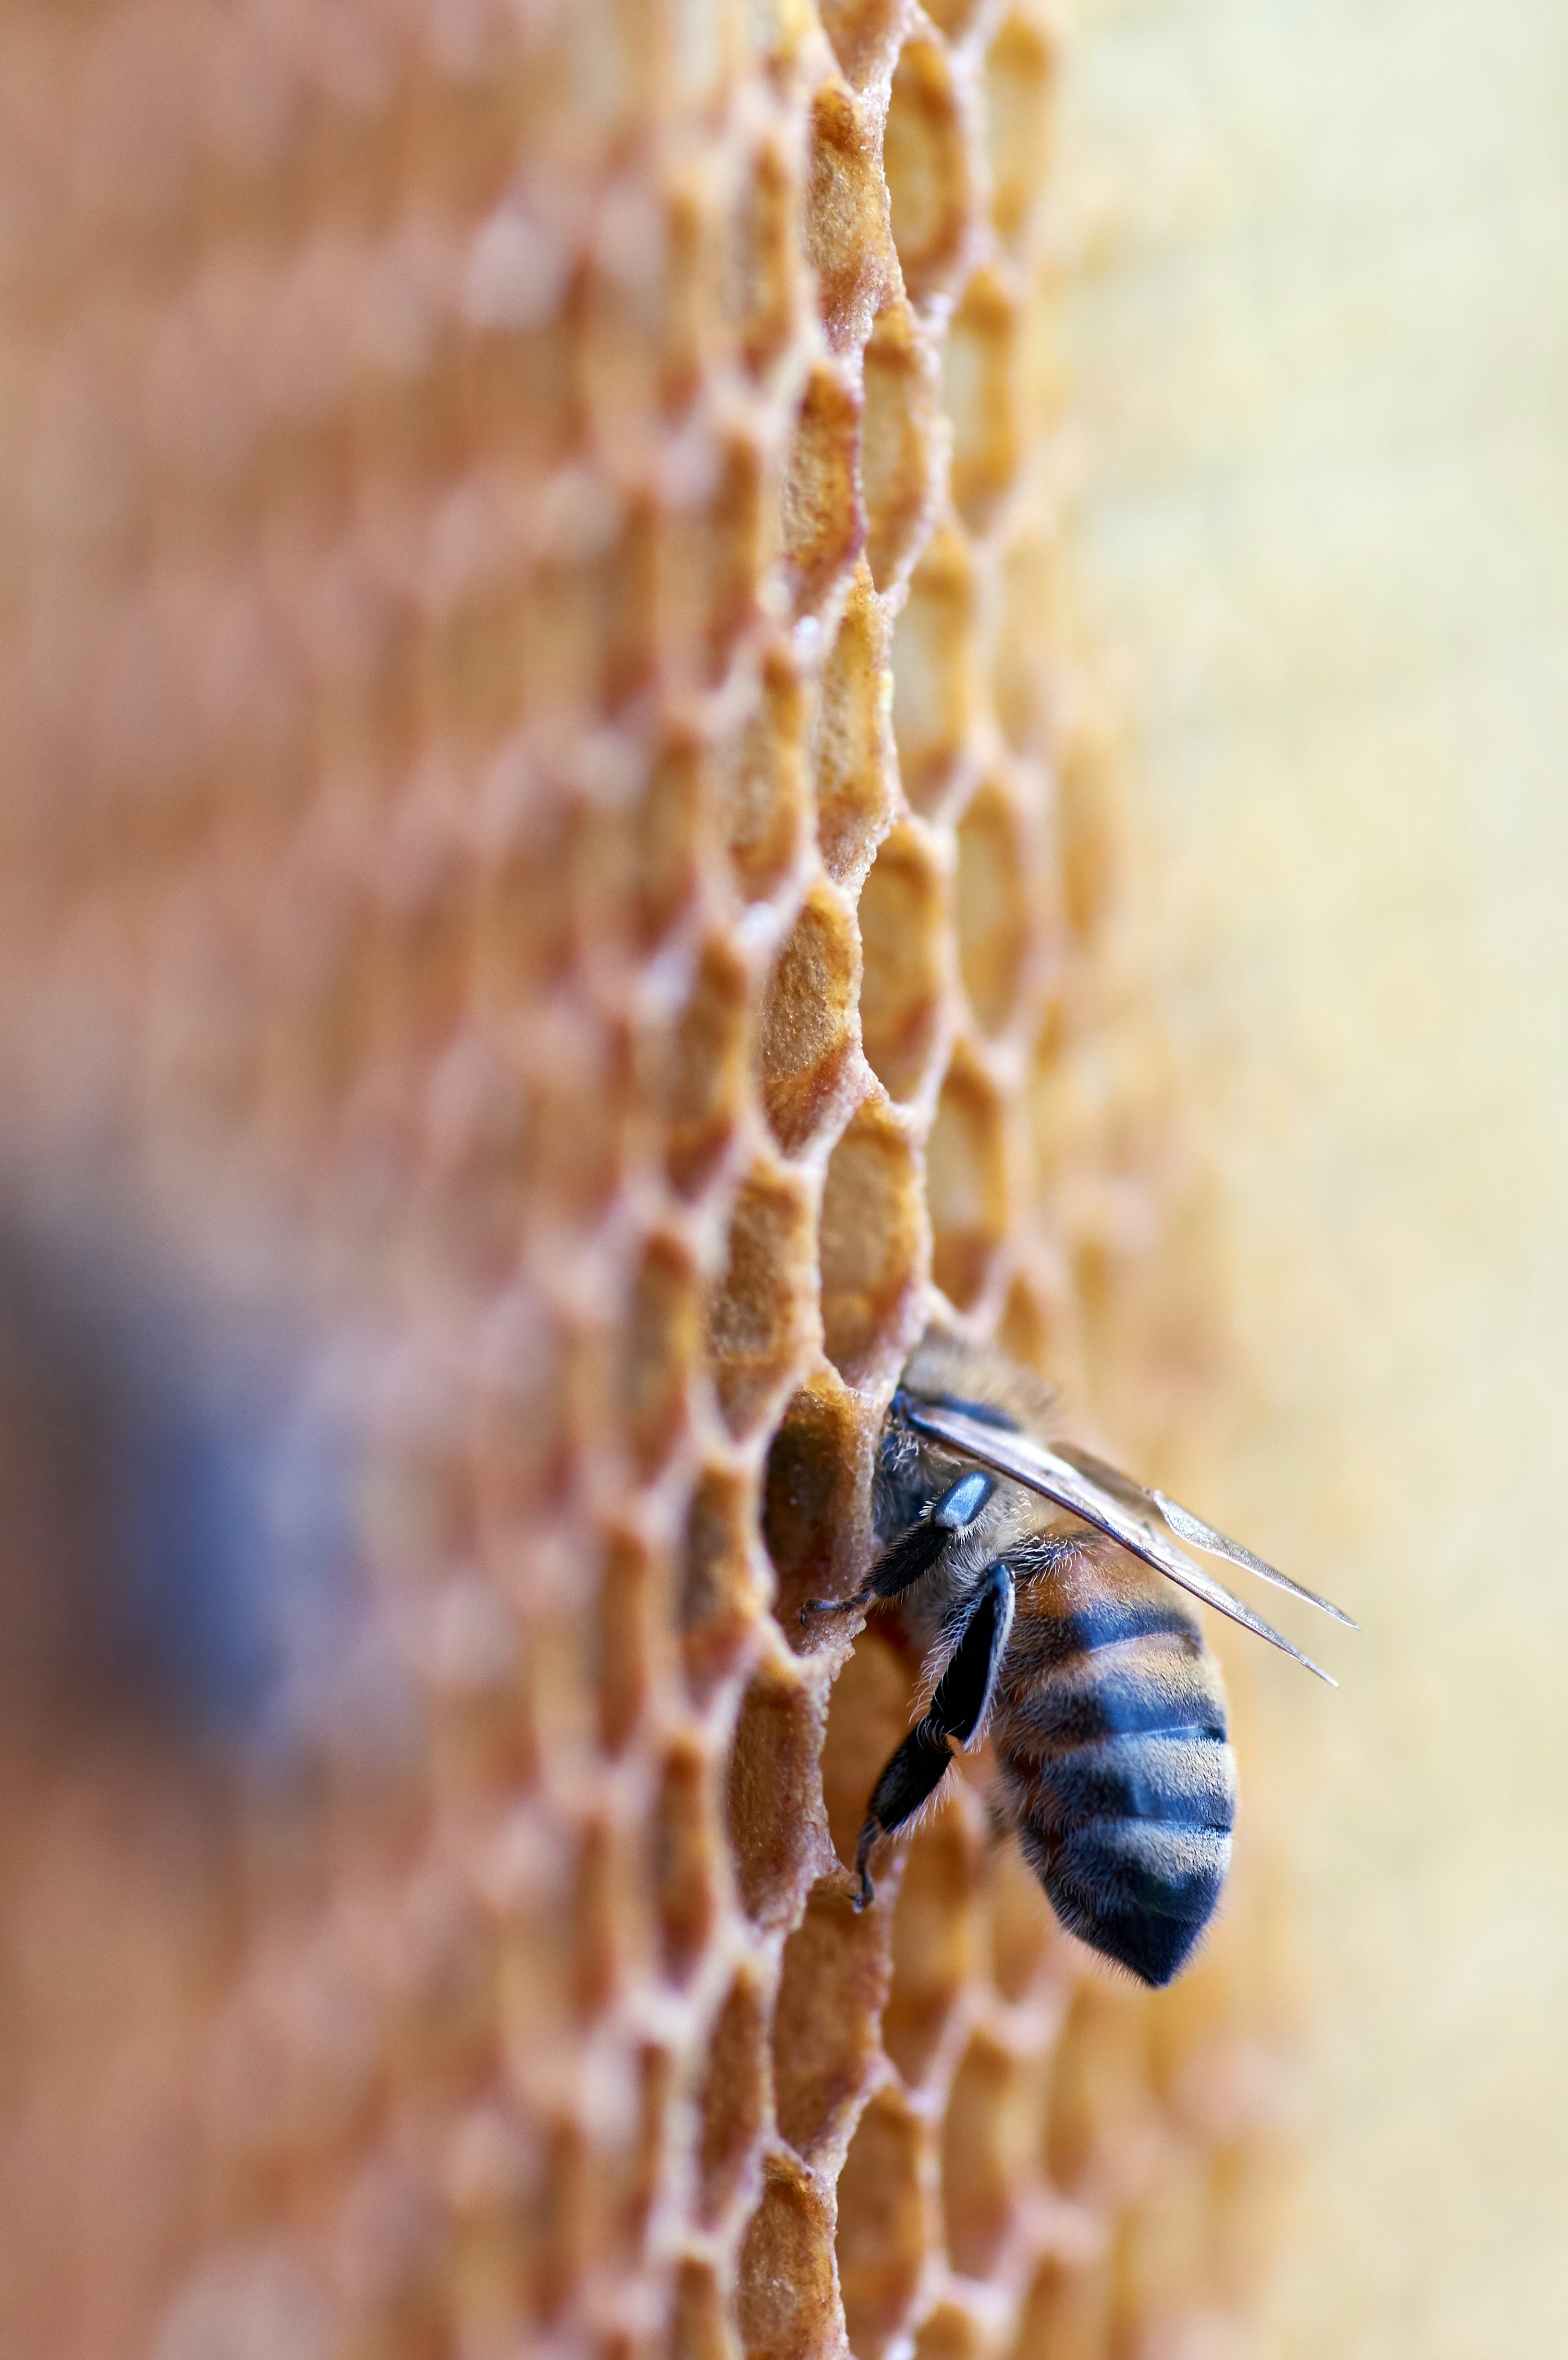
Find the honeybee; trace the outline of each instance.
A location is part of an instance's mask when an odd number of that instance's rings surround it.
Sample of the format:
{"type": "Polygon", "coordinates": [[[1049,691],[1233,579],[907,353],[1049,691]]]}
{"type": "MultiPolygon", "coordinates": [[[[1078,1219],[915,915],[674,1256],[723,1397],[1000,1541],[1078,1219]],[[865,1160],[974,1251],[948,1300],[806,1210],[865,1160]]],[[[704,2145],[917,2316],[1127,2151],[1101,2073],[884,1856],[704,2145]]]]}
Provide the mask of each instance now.
{"type": "Polygon", "coordinates": [[[1068,1443],[1040,1439],[1052,1425],[1051,1394],[1007,1359],[932,1329],[906,1365],[884,1431],[874,1493],[875,1530],[886,1546],[858,1590],[842,1601],[807,1601],[800,1620],[897,1600],[928,1648],[925,1711],[881,1771],[855,1852],[858,1910],[874,1897],[867,1863],[877,1841],[905,1827],[937,1793],[955,1756],[991,1737],[998,1773],[993,1813],[1017,1838],[1061,1923],[1151,1987],[1169,1983],[1185,1964],[1215,1910],[1230,1861],[1237,1782],[1220,1669],[1175,1584],[1337,1683],[1188,1557],[1178,1538],[1225,1557],[1354,1627],[1348,1617],[1178,1506],[1068,1443]]]}

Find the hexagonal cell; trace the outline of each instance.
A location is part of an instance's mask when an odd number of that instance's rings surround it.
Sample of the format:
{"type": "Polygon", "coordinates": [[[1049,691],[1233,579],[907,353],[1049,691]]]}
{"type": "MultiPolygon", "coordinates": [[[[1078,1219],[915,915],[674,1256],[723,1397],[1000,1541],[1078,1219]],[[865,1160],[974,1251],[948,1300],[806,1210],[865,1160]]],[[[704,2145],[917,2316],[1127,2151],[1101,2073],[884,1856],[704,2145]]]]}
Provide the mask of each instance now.
{"type": "Polygon", "coordinates": [[[757,1170],[742,1185],[732,1218],[725,1274],[709,1306],[709,1346],[714,1360],[714,1380],[725,1421],[738,1437],[762,1423],[790,1380],[809,1333],[814,1273],[811,1206],[802,1185],[783,1175],[757,1170]]]}
{"type": "Polygon", "coordinates": [[[602,202],[600,235],[586,278],[579,334],[578,368],[600,442],[612,463],[635,475],[650,454],[661,415],[678,414],[689,404],[700,382],[705,352],[722,334],[713,250],[716,227],[706,191],[696,178],[676,172],[661,192],[629,178],[608,189],[602,202]]]}
{"type": "Polygon", "coordinates": [[[1019,13],[1005,18],[986,56],[985,92],[985,132],[992,185],[992,218],[999,236],[1011,245],[1026,237],[1035,201],[1050,169],[1053,147],[1050,134],[1055,60],[1046,35],[1037,21],[1019,13]]]}
{"type": "Polygon", "coordinates": [[[869,1102],[858,1111],[833,1153],[827,1171],[819,1225],[819,1261],[824,1346],[829,1357],[850,1382],[862,1385],[897,1373],[917,1331],[926,1233],[920,1175],[908,1140],[884,1109],[869,1102]]]}
{"type": "MultiPolygon", "coordinates": [[[[870,1795],[889,1755],[908,1732],[919,1667],[916,1654],[899,1620],[885,1612],[861,1631],[833,1686],[821,1766],[823,1796],[835,1852],[842,1863],[852,1860],[870,1795]]],[[[903,1868],[904,1855],[899,1846],[887,1846],[878,1856],[876,1907],[866,1915],[886,1925],[887,1900],[903,1868]]]]}
{"type": "Polygon", "coordinates": [[[626,836],[635,938],[644,950],[652,950],[695,898],[702,871],[702,840],[716,792],[707,749],[696,739],[677,736],[667,741],[656,754],[645,789],[635,807],[626,836]]]}
{"type": "Polygon", "coordinates": [[[633,1463],[642,1480],[650,1480],[664,1463],[686,1421],[691,1373],[701,1342],[700,1296],[696,1275],[683,1250],[670,1240],[656,1238],[646,1249],[632,1288],[620,1349],[619,1404],[633,1463]]]}
{"type": "Polygon", "coordinates": [[[780,493],[784,573],[796,617],[819,610],[845,568],[857,557],[866,539],[866,514],[862,497],[859,468],[861,403],[859,393],[830,362],[819,362],[811,372],[798,415],[780,493]]]}
{"type": "Polygon", "coordinates": [[[920,2189],[921,2129],[900,2095],[888,2090],[872,2098],[856,2127],[839,2179],[837,2249],[841,2291],[849,2342],[857,2360],[877,2360],[904,2327],[921,2278],[926,2243],[925,2210],[920,2189]]]}
{"type": "Polygon", "coordinates": [[[904,1100],[918,1094],[936,1043],[944,980],[942,956],[946,910],[945,883],[920,833],[907,825],[895,829],[881,846],[863,888],[858,909],[863,963],[860,1006],[863,1054],[892,1098],[904,1100]]]}
{"type": "Polygon", "coordinates": [[[909,302],[901,299],[887,305],[877,318],[864,354],[864,400],[860,463],[866,517],[867,556],[876,587],[884,593],[913,562],[934,520],[942,487],[942,417],[940,368],[928,334],[923,334],[909,302]]]}
{"type": "Polygon", "coordinates": [[[983,1291],[994,1256],[1006,1232],[1008,1214],[1006,1159],[1001,1110],[990,1084],[966,1060],[957,1059],[944,1080],[927,1150],[927,1199],[932,1232],[932,1270],[936,1282],[958,1309],[969,1309],[983,1291]]]}
{"type": "Polygon", "coordinates": [[[855,928],[835,895],[819,886],[808,900],[769,978],[758,1024],[757,1064],[760,1092],[773,1131],[787,1153],[799,1152],[823,1122],[840,1110],[855,1074],[854,1013],[860,982],[859,945],[855,928]]]}
{"type": "Polygon", "coordinates": [[[902,781],[910,803],[922,814],[933,813],[953,783],[975,717],[973,637],[975,583],[969,553],[956,532],[940,532],[929,544],[910,581],[908,601],[895,628],[892,651],[893,721],[902,781]]]}
{"type": "Polygon", "coordinates": [[[635,1535],[616,1534],[606,1544],[599,1593],[597,1669],[598,1729],[601,1743],[613,1757],[623,1750],[640,1724],[654,1680],[656,1639],[663,1574],[648,1545],[635,1535]]]}
{"type": "Polygon", "coordinates": [[[1021,974],[1031,939],[1035,913],[1029,890],[1029,869],[1017,817],[1005,790],[987,783],[973,798],[957,828],[958,858],[954,907],[961,973],[969,1005],[983,1031],[994,1034],[1004,1029],[1014,1012],[1021,974]]]}
{"type": "Polygon", "coordinates": [[[827,2202],[807,2169],[777,2152],[767,2158],[764,2195],[747,2228],[741,2254],[737,2317],[748,2360],[822,2360],[839,2346],[838,2306],[834,2299],[832,2220],[827,2202]]]}
{"type": "MultiPolygon", "coordinates": [[[[957,1998],[983,1966],[982,1934],[976,1910],[985,1868],[980,1805],[969,1788],[950,1773],[947,1801],[908,1845],[908,1857],[893,1915],[893,1980],[882,2026],[884,2048],[909,2088],[918,2087],[929,2074],[957,1998]]],[[[882,1873],[880,1855],[873,1872],[882,1873]]]]}
{"type": "Polygon", "coordinates": [[[840,1385],[821,1377],[792,1397],[768,1454],[763,1519],[764,1535],[778,1581],[777,1617],[790,1643],[800,1647],[807,1642],[798,1620],[800,1603],[810,1596],[838,1596],[852,1586],[859,1567],[850,1558],[869,1484],[877,1434],[864,1406],[840,1385]]]}
{"type": "Polygon", "coordinates": [[[820,1688],[789,1660],[770,1664],[751,1682],[737,1722],[730,1771],[729,1816],[735,1874],[743,1903],[757,1924],[770,1928],[786,1923],[800,1907],[806,1884],[825,1866],[828,1850],[818,1770],[825,1711],[820,1688]]]}
{"type": "Polygon", "coordinates": [[[849,90],[829,83],[818,90],[813,101],[806,212],[806,249],[816,274],[822,326],[830,345],[836,351],[851,350],[864,342],[876,310],[898,286],[898,264],[888,229],[887,199],[882,167],[880,127],[874,110],[863,107],[849,90]]]}
{"type": "Polygon", "coordinates": [[[1045,2166],[1055,2187],[1077,2201],[1102,2202],[1112,2200],[1128,2173],[1138,2173],[1157,2129],[1158,2108],[1149,2088],[1149,2016],[1148,1994],[1084,1982],[1076,1991],[1057,2044],[1044,2145],[1045,2166]]]}
{"type": "Polygon", "coordinates": [[[796,213],[799,193],[788,148],[778,137],[764,137],[751,158],[731,221],[730,307],[746,362],[754,372],[765,375],[789,348],[799,328],[803,290],[796,235],[796,213]]]}
{"type": "Polygon", "coordinates": [[[655,1888],[663,1961],[668,1972],[677,1982],[684,1981],[695,1967],[711,1936],[716,1909],[713,1871],[724,1841],[713,1806],[710,1771],[705,1756],[696,1745],[681,1743],[673,1747],[667,1758],[660,1786],[655,1837],[655,1888]]]}
{"type": "Polygon", "coordinates": [[[1080,2264],[1050,2256],[1039,2267],[1026,2299],[1009,2360],[1035,2360],[1048,2353],[1052,2360],[1100,2360],[1114,2346],[1109,2335],[1109,2269],[1104,2257],[1080,2264]]]}
{"type": "Polygon", "coordinates": [[[904,13],[899,0],[819,0],[818,15],[844,75],[856,90],[863,90],[886,71],[896,53],[904,13]]]}
{"type": "Polygon", "coordinates": [[[887,1994],[888,1973],[885,1934],[873,1914],[857,1914],[838,1880],[813,1888],[801,1923],[785,1946],[773,2030],[775,2099],[779,2134],[805,2157],[814,2158],[843,2137],[879,2052],[878,2022],[887,1994]]]}
{"type": "Polygon", "coordinates": [[[737,639],[757,618],[759,585],[766,563],[766,479],[762,453],[749,437],[733,434],[719,459],[708,490],[662,512],[652,560],[659,658],[672,683],[711,688],[722,678],[737,639]]]}
{"type": "Polygon", "coordinates": [[[921,2325],[914,2344],[914,2360],[984,2360],[992,2342],[973,2315],[955,2303],[940,2304],[921,2325]]]}
{"type": "Polygon", "coordinates": [[[677,1193],[689,1198],[701,1193],[724,1158],[735,1133],[746,1081],[749,977],[726,944],[708,944],[699,961],[694,983],[675,1031],[662,1078],[666,1168],[677,1193]]]}
{"type": "Polygon", "coordinates": [[[799,673],[788,650],[775,645],[764,655],[756,703],[719,751],[720,809],[724,828],[740,889],[747,901],[757,901],[773,892],[798,857],[805,829],[808,794],[804,745],[806,701],[799,673]]]}
{"type": "Polygon", "coordinates": [[[1040,2164],[1035,2152],[1048,2061],[1041,2056],[1016,2057],[983,2031],[975,2033],[964,2053],[950,2090],[942,2127],[942,2199],[948,2258],[958,2274],[982,2280],[996,2276],[1020,2211],[1031,2196],[1040,2164]]]}
{"type": "Polygon", "coordinates": [[[1063,914],[1078,941],[1088,942],[1102,929],[1113,905],[1121,870],[1119,801],[1114,759],[1109,748],[1094,732],[1075,730],[1058,760],[1056,825],[1063,914]]]}
{"type": "Polygon", "coordinates": [[[724,2297],[713,2269],[708,2263],[689,2256],[682,2258],[676,2273],[670,2310],[669,2350],[671,2360],[736,2360],[736,2344],[727,2319],[724,2297]]]}
{"type": "Polygon", "coordinates": [[[882,148],[892,233],[907,293],[916,305],[924,305],[957,282],[975,225],[975,200],[965,124],[947,55],[938,44],[917,38],[904,48],[894,74],[882,148]]]}
{"type": "Polygon", "coordinates": [[[996,719],[1007,745],[1016,753],[1048,760],[1053,749],[1055,682],[1050,650],[1061,642],[1056,552],[1052,542],[1032,530],[1008,541],[1001,570],[1001,611],[994,645],[992,691],[996,719]]]}
{"type": "Polygon", "coordinates": [[[730,1671],[760,1611],[759,1585],[752,1557],[755,1517],[753,1481],[732,1470],[705,1470],[692,1496],[686,1521],[679,1616],[682,1654],[689,1688],[699,1704],[706,1701],[715,1685],[730,1671]]]}
{"type": "Polygon", "coordinates": [[[1017,384],[1018,309],[994,271],[980,271],[970,280],[950,325],[942,360],[943,402],[953,433],[950,476],[951,495],[967,530],[977,538],[988,530],[1017,472],[1021,449],[1017,384]]]}
{"type": "Polygon", "coordinates": [[[924,12],[951,43],[962,42],[972,27],[986,0],[926,0],[924,12]]]}
{"type": "Polygon", "coordinates": [[[861,871],[890,821],[896,794],[887,625],[862,563],[825,664],[810,756],[815,781],[818,841],[825,869],[835,883],[851,884],[861,871]]]}
{"type": "Polygon", "coordinates": [[[700,2219],[709,2225],[720,2222],[737,2198],[761,2136],[768,2114],[768,2015],[764,1994],[754,1972],[746,1967],[737,1975],[709,2038],[707,2074],[701,2104],[701,2127],[697,2155],[697,2206],[700,2219]]]}

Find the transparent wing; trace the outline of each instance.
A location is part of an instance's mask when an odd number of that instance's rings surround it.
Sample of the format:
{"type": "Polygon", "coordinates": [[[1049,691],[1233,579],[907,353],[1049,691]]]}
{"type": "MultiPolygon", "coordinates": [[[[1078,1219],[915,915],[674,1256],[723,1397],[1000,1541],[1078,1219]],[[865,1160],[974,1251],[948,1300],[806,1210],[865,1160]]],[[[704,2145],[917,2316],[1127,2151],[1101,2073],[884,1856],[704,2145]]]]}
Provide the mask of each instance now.
{"type": "Polygon", "coordinates": [[[1331,1686],[1338,1687],[1331,1676],[1189,1557],[1149,1514],[1149,1498],[1128,1480],[1105,1468],[1106,1481],[1031,1437],[995,1427],[953,1410],[901,1395],[898,1408],[908,1426],[983,1466],[1067,1508],[1198,1599],[1294,1658],[1331,1686]]]}
{"type": "Polygon", "coordinates": [[[1166,1524],[1180,1537],[1247,1569],[1278,1588],[1319,1609],[1348,1628],[1358,1629],[1358,1624],[1334,1603],[1290,1579],[1249,1550],[1203,1522],[1158,1489],[1143,1487],[1075,1445],[1057,1444],[1054,1452],[1110,1490],[1132,1501],[1152,1502],[1166,1524]]]}

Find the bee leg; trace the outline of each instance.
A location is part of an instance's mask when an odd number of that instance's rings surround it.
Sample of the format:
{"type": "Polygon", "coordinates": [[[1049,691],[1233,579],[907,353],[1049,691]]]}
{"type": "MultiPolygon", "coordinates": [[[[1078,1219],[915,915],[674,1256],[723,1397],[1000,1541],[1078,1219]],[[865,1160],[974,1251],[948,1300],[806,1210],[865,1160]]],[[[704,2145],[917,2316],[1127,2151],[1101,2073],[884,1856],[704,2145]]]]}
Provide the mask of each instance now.
{"type": "Polygon", "coordinates": [[[995,1479],[978,1470],[964,1473],[932,1503],[930,1512],[897,1537],[882,1554],[859,1589],[845,1599],[836,1601],[813,1599],[804,1601],[799,1612],[802,1626],[812,1613],[859,1612],[874,1600],[882,1601],[897,1598],[933,1568],[950,1539],[975,1521],[996,1489],[995,1479]]]}
{"type": "Polygon", "coordinates": [[[968,1605],[960,1637],[924,1716],[888,1760],[875,1787],[857,1844],[854,1868],[861,1883],[855,1907],[863,1910],[874,1895],[866,1863],[876,1842],[905,1824],[936,1789],[953,1760],[953,1741],[964,1746],[981,1726],[988,1711],[1013,1617],[1013,1577],[1005,1560],[989,1567],[968,1605]]]}

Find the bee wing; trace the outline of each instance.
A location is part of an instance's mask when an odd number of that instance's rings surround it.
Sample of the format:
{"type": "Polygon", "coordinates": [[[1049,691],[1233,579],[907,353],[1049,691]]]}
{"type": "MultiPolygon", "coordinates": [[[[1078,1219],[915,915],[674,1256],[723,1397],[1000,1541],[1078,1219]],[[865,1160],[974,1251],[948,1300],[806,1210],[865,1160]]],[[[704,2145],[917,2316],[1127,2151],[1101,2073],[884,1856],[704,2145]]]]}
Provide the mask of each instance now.
{"type": "Polygon", "coordinates": [[[1181,1538],[1246,1568],[1266,1581],[1319,1609],[1350,1629],[1359,1628],[1353,1619],[1330,1601],[1290,1579],[1242,1546],[1203,1522],[1158,1489],[1147,1489],[1075,1445],[1057,1444],[1054,1452],[1108,1490],[1137,1502],[1151,1502],[1168,1525],[1181,1538]]]}
{"type": "Polygon", "coordinates": [[[1148,1496],[1128,1480],[1106,1468],[1115,1483],[1101,1480],[1031,1437],[1004,1430],[942,1406],[918,1402],[906,1395],[899,1405],[908,1425],[983,1466],[1067,1508],[1197,1598],[1294,1658],[1331,1686],[1338,1687],[1331,1676],[1189,1557],[1147,1513],[1148,1496]]]}

